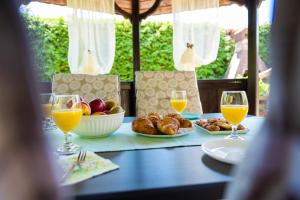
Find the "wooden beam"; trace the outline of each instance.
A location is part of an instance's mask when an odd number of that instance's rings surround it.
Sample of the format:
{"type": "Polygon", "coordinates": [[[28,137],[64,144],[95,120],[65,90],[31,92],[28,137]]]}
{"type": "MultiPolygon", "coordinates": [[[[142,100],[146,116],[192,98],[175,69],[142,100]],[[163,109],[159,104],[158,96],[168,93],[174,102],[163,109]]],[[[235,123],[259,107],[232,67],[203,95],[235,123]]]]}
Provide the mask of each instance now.
{"type": "MultiPolygon", "coordinates": [[[[172,13],[172,0],[161,0],[161,3],[158,9],[154,10],[156,11],[151,14],[155,15],[172,13]]],[[[124,11],[131,14],[131,6],[132,0],[115,0],[115,1],[118,5],[118,7],[122,9],[124,11]]],[[[222,6],[228,6],[234,4],[245,5],[246,0],[219,0],[219,5],[222,6]]],[[[140,0],[140,11],[147,12],[152,5],[153,4],[153,0],[140,0]]],[[[32,1],[36,1],[44,3],[60,5],[64,6],[67,4],[67,0],[31,0],[32,1]]],[[[22,2],[23,3],[28,3],[30,0],[17,0],[22,2]]],[[[124,15],[123,14],[116,8],[116,13],[124,15]]]]}
{"type": "Polygon", "coordinates": [[[258,98],[258,66],[257,62],[258,54],[258,22],[257,24],[258,19],[257,14],[258,14],[257,9],[259,4],[259,0],[247,0],[246,4],[248,9],[248,83],[247,90],[249,105],[249,114],[256,115],[258,114],[258,105],[259,107],[258,98]]]}
{"type": "Polygon", "coordinates": [[[145,12],[141,14],[140,15],[141,19],[144,19],[156,11],[159,6],[160,6],[161,0],[155,0],[155,2],[151,7],[150,9],[145,12]]]}
{"type": "Polygon", "coordinates": [[[116,13],[120,14],[125,18],[127,19],[131,17],[131,14],[122,9],[117,3],[116,1],[115,4],[115,9],[116,13]]]}

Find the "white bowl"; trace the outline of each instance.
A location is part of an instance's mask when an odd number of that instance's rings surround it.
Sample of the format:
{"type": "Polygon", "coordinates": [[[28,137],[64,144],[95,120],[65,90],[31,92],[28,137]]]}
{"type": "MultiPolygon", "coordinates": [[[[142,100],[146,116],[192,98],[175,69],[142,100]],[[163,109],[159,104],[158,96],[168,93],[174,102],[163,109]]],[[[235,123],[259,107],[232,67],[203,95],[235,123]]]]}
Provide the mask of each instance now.
{"type": "Polygon", "coordinates": [[[100,115],[82,116],[80,123],[77,127],[73,132],[81,137],[91,138],[104,137],[105,137],[116,131],[121,125],[123,121],[125,112],[121,112],[119,113],[107,115],[100,115]]]}

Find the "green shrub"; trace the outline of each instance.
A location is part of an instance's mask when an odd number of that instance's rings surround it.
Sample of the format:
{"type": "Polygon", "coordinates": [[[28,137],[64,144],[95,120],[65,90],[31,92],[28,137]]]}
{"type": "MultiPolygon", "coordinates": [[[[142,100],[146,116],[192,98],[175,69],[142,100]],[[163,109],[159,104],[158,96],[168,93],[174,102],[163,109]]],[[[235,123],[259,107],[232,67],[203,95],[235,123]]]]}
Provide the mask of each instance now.
{"type": "MultiPolygon", "coordinates": [[[[69,72],[67,52],[68,54],[68,35],[67,26],[63,18],[53,19],[47,19],[31,16],[25,13],[24,17],[27,24],[29,36],[32,42],[33,51],[35,54],[35,62],[41,72],[41,76],[42,80],[50,80],[51,76],[56,73],[64,73],[69,72]]],[[[167,23],[142,22],[140,31],[141,51],[141,70],[160,71],[175,71],[172,52],[172,24],[167,23]]],[[[121,80],[133,80],[132,48],[131,23],[127,20],[117,22],[116,29],[116,47],[115,58],[111,74],[118,74],[121,80]]],[[[223,78],[229,64],[234,51],[234,43],[222,33],[221,35],[220,46],[217,59],[211,64],[198,68],[196,72],[198,79],[204,79],[223,78]]],[[[263,44],[264,51],[260,52],[267,56],[267,48],[263,44]]],[[[262,38],[268,34],[262,34],[261,41],[268,41],[262,38]]],[[[267,33],[268,29],[262,29],[267,33]]]]}
{"type": "MultiPolygon", "coordinates": [[[[154,71],[175,71],[173,59],[172,37],[173,33],[172,24],[166,23],[142,22],[140,30],[140,50],[141,70],[154,71]]],[[[116,36],[116,52],[114,64],[111,73],[120,75],[121,80],[133,80],[132,52],[131,25],[129,21],[124,21],[117,23],[116,36]]],[[[226,37],[222,32],[221,37],[220,46],[217,59],[212,63],[197,69],[197,76],[199,79],[214,78],[223,78],[228,66],[234,51],[234,45],[232,41],[226,37]]]]}
{"type": "Polygon", "coordinates": [[[53,74],[58,73],[65,73],[69,72],[68,59],[68,33],[67,26],[63,18],[53,19],[43,19],[38,17],[30,16],[25,13],[24,18],[27,25],[28,33],[29,38],[32,43],[32,49],[34,53],[34,59],[35,65],[39,67],[41,78],[43,80],[50,80],[53,74]]]}
{"type": "Polygon", "coordinates": [[[270,85],[269,83],[265,83],[264,81],[260,80],[259,81],[259,96],[267,96],[269,95],[270,85]]]}
{"type": "Polygon", "coordinates": [[[271,26],[268,24],[264,24],[266,25],[261,25],[259,28],[259,54],[261,58],[265,63],[266,65],[270,67],[269,56],[270,56],[269,45],[269,35],[271,30],[271,26]]]}

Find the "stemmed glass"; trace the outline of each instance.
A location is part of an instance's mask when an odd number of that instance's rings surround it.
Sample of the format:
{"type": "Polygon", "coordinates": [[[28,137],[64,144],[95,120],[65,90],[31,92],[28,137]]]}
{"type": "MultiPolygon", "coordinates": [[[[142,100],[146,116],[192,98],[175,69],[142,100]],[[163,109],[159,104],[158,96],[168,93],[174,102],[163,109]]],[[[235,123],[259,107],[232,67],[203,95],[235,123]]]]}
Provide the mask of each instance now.
{"type": "Polygon", "coordinates": [[[248,112],[248,103],[247,96],[245,92],[246,91],[223,91],[221,99],[221,111],[223,115],[223,116],[232,126],[232,131],[231,135],[227,136],[226,139],[239,139],[243,140],[243,138],[237,135],[237,126],[246,116],[248,112]]]}
{"type": "Polygon", "coordinates": [[[55,129],[55,125],[52,119],[52,115],[51,112],[53,104],[53,102],[55,94],[53,93],[43,93],[41,94],[40,95],[41,101],[43,113],[43,118],[44,116],[43,123],[43,129],[46,130],[51,130],[55,129]]]}
{"type": "Polygon", "coordinates": [[[52,116],[55,123],[64,134],[65,138],[65,140],[62,146],[57,149],[57,151],[60,155],[64,155],[73,154],[79,151],[80,147],[77,145],[69,141],[69,139],[68,135],[71,131],[75,129],[80,122],[82,114],[82,110],[79,95],[55,95],[54,100],[54,105],[56,105],[52,107],[52,116]]]}
{"type": "Polygon", "coordinates": [[[187,105],[187,94],[185,90],[172,90],[171,95],[170,103],[172,108],[173,108],[176,113],[181,114],[185,109],[187,105]]]}

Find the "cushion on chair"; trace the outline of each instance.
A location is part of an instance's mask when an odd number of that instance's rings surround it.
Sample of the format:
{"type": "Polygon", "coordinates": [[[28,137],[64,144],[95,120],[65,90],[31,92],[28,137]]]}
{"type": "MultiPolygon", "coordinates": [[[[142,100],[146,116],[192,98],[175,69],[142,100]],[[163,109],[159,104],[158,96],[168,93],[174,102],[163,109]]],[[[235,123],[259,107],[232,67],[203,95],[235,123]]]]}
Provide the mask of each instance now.
{"type": "Polygon", "coordinates": [[[190,71],[186,72],[147,72],[143,71],[141,72],[136,72],[136,103],[137,115],[140,116],[145,115],[150,112],[157,112],[163,114],[174,112],[170,105],[170,99],[171,91],[175,89],[178,90],[187,90],[188,102],[187,107],[184,112],[189,112],[202,114],[202,109],[195,72],[190,71]]]}
{"type": "Polygon", "coordinates": [[[112,99],[120,103],[120,86],[119,77],[116,75],[93,75],[71,74],[58,74],[54,75],[52,83],[52,91],[56,94],[77,94],[81,96],[88,102],[96,98],[101,98],[105,100],[112,99]]]}

